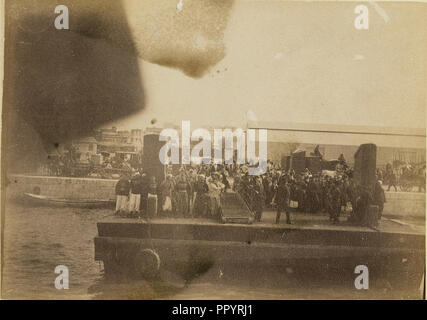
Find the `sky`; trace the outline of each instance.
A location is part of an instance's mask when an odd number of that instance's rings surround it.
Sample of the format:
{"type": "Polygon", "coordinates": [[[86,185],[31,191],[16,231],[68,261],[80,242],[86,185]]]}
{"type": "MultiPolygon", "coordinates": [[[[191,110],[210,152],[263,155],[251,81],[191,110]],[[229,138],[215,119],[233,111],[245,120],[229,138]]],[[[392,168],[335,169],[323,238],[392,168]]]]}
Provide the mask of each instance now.
{"type": "MultiPolygon", "coordinates": [[[[156,126],[172,123],[180,125],[182,120],[190,120],[193,128],[206,126],[217,127],[244,127],[247,120],[295,122],[301,123],[425,128],[425,116],[427,77],[427,33],[426,4],[414,3],[378,3],[381,7],[366,3],[369,10],[369,30],[356,30],[354,26],[355,6],[361,3],[312,2],[248,1],[236,0],[234,4],[224,32],[225,57],[201,77],[195,78],[187,75],[180,70],[159,65],[139,59],[146,98],[145,110],[105,126],[115,125],[122,129],[143,128],[149,125],[152,119],[156,119],[156,126]]],[[[184,0],[182,10],[190,10],[184,0]]]]}

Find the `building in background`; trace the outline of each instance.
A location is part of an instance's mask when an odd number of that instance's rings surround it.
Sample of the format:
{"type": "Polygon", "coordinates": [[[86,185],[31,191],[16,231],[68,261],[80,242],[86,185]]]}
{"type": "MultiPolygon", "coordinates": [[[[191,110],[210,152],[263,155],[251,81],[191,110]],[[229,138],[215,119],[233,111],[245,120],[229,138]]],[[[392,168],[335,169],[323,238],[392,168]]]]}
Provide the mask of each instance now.
{"type": "MultiPolygon", "coordinates": [[[[426,162],[426,149],[387,147],[377,146],[377,167],[384,168],[388,163],[392,164],[395,163],[402,164],[419,165],[426,162]]],[[[268,158],[274,162],[280,163],[283,157],[291,155],[292,152],[298,149],[306,152],[307,155],[313,152],[317,144],[299,143],[301,144],[291,143],[269,142],[268,145],[268,158]]],[[[335,160],[339,158],[342,153],[348,165],[353,166],[354,164],[354,155],[360,145],[336,145],[329,144],[325,145],[319,145],[319,150],[325,160],[335,160]]]]}
{"type": "Polygon", "coordinates": [[[319,145],[319,150],[325,160],[332,160],[337,159],[342,154],[351,167],[354,163],[354,155],[360,145],[367,143],[374,143],[377,147],[377,167],[385,167],[387,163],[400,165],[401,164],[420,165],[425,164],[426,158],[426,131],[422,128],[395,128],[346,125],[337,125],[277,122],[249,121],[247,125],[248,128],[259,129],[263,128],[268,130],[268,158],[275,162],[280,163],[285,156],[289,156],[294,150],[298,149],[305,150],[308,156],[314,149],[316,145],[319,145]]]}
{"type": "Polygon", "coordinates": [[[100,162],[99,157],[99,155],[97,158],[98,151],[98,141],[93,137],[87,137],[76,140],[75,139],[72,143],[72,147],[74,148],[75,156],[74,154],[75,159],[82,163],[89,163],[94,155],[97,159],[98,158],[97,162],[100,162]]]}
{"type": "Polygon", "coordinates": [[[129,131],[118,130],[115,126],[111,128],[102,128],[97,131],[95,136],[98,143],[98,151],[103,157],[103,161],[116,157],[120,158],[123,161],[129,161],[133,162],[137,161],[142,151],[142,141],[143,131],[140,129],[133,129],[129,131]]]}

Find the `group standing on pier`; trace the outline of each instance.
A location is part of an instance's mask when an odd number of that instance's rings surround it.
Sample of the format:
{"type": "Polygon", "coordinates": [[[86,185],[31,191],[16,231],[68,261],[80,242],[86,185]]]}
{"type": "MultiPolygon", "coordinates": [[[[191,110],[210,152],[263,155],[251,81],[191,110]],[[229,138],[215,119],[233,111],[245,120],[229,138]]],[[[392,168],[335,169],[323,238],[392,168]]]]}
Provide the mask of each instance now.
{"type": "Polygon", "coordinates": [[[286,171],[269,162],[267,171],[264,175],[254,176],[248,175],[248,166],[235,164],[227,165],[211,165],[203,164],[196,167],[183,166],[174,174],[172,168],[168,168],[164,181],[158,184],[155,178],[142,170],[135,172],[132,176],[122,175],[116,186],[116,212],[131,217],[168,217],[201,218],[219,219],[222,210],[221,197],[224,192],[236,192],[240,194],[257,221],[261,221],[263,212],[266,208],[276,210],[276,223],[280,222],[281,214],[286,213],[286,223],[291,224],[291,212],[328,213],[332,224],[338,223],[340,215],[344,212],[350,211],[350,220],[364,224],[369,206],[374,205],[378,206],[378,218],[381,218],[386,196],[381,185],[381,180],[377,180],[374,188],[368,188],[356,184],[352,176],[352,170],[345,165],[339,166],[338,171],[312,174],[307,168],[304,172],[296,173],[291,169],[286,171]]]}

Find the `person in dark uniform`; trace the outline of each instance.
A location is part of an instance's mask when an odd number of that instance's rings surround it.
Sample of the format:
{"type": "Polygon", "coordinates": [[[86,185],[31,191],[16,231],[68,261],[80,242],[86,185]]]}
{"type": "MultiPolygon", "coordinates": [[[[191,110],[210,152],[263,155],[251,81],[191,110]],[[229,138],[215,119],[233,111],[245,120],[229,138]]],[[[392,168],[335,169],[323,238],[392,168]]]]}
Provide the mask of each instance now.
{"type": "Polygon", "coordinates": [[[142,216],[146,215],[147,207],[147,199],[148,191],[149,181],[148,177],[146,173],[142,173],[141,178],[141,186],[140,193],[141,191],[140,202],[140,212],[142,215],[142,216]]]}
{"type": "Polygon", "coordinates": [[[320,211],[323,212],[327,212],[327,201],[328,183],[328,176],[327,176],[323,178],[322,179],[320,183],[320,207],[321,205],[320,211]]]}
{"type": "Polygon", "coordinates": [[[264,189],[261,177],[259,176],[255,178],[254,177],[253,187],[254,193],[253,206],[255,213],[255,221],[261,222],[265,201],[265,196],[264,189]]]}
{"type": "Polygon", "coordinates": [[[130,188],[129,209],[129,213],[132,215],[139,215],[140,211],[140,201],[142,186],[142,179],[141,174],[137,173],[131,178],[130,183],[130,188]]]}
{"type": "Polygon", "coordinates": [[[276,195],[277,210],[276,217],[276,223],[277,225],[280,221],[281,213],[283,210],[286,214],[286,223],[291,225],[290,208],[289,210],[290,192],[290,188],[288,182],[288,180],[286,176],[282,176],[280,179],[276,195]]]}
{"type": "Polygon", "coordinates": [[[194,209],[194,217],[207,217],[208,213],[208,204],[209,198],[208,196],[209,188],[206,182],[206,179],[204,175],[199,175],[198,180],[195,184],[194,188],[195,192],[194,209]]]}
{"type": "Polygon", "coordinates": [[[298,204],[298,210],[299,212],[303,212],[307,209],[306,200],[306,184],[303,179],[299,179],[301,180],[297,183],[298,204]]]}
{"type": "Polygon", "coordinates": [[[158,191],[157,189],[158,187],[155,176],[151,176],[149,182],[147,192],[147,217],[150,219],[158,215],[158,199],[157,195],[158,191]]]}
{"type": "Polygon", "coordinates": [[[332,206],[330,194],[333,182],[329,179],[327,179],[325,183],[324,192],[324,207],[325,212],[329,214],[330,221],[331,219],[332,221],[332,213],[331,215],[332,210],[332,206]]]}
{"type": "Polygon", "coordinates": [[[339,181],[339,186],[341,203],[341,207],[340,212],[344,212],[345,213],[348,200],[347,197],[347,184],[345,176],[343,176],[342,180],[339,181]]]}
{"type": "Polygon", "coordinates": [[[353,179],[350,179],[349,184],[347,188],[347,197],[348,201],[350,201],[352,208],[352,215],[354,212],[356,207],[357,193],[357,188],[355,183],[353,179]]]}
{"type": "Polygon", "coordinates": [[[189,213],[189,200],[188,191],[190,188],[188,180],[184,171],[185,170],[180,170],[180,174],[178,176],[176,180],[176,191],[175,195],[176,199],[175,198],[176,206],[176,212],[177,216],[183,217],[187,217],[189,213]]]}
{"type": "Polygon", "coordinates": [[[263,184],[265,192],[266,197],[265,198],[265,204],[266,206],[270,206],[274,196],[274,191],[272,178],[270,172],[263,180],[263,184]]]}
{"type": "Polygon", "coordinates": [[[315,212],[321,212],[322,210],[323,205],[322,204],[322,184],[319,175],[316,175],[315,180],[314,178],[315,196],[316,204],[315,208],[315,212]]]}
{"type": "Polygon", "coordinates": [[[310,213],[311,213],[315,212],[316,200],[316,195],[313,177],[310,177],[308,181],[306,195],[306,211],[310,213]]]}
{"type": "Polygon", "coordinates": [[[313,213],[317,213],[319,211],[320,207],[320,187],[317,176],[312,178],[310,178],[309,183],[307,187],[307,192],[308,206],[309,212],[313,213]]]}
{"type": "Polygon", "coordinates": [[[329,190],[329,198],[328,196],[329,208],[330,208],[329,213],[333,224],[335,224],[339,223],[339,217],[341,210],[341,193],[339,189],[339,183],[340,182],[336,181],[331,186],[329,190]]]}

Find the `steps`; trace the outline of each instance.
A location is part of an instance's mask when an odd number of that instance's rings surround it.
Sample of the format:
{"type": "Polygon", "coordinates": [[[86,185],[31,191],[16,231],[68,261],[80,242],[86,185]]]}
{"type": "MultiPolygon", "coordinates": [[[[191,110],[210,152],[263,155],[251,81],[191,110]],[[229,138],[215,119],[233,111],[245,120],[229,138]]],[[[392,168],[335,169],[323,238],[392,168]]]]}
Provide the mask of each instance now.
{"type": "Polygon", "coordinates": [[[254,216],[243,199],[238,193],[234,192],[227,192],[223,194],[221,200],[222,208],[222,212],[221,221],[224,223],[242,223],[251,224],[254,220],[254,216]]]}

